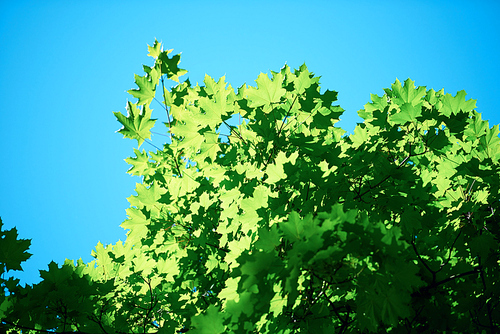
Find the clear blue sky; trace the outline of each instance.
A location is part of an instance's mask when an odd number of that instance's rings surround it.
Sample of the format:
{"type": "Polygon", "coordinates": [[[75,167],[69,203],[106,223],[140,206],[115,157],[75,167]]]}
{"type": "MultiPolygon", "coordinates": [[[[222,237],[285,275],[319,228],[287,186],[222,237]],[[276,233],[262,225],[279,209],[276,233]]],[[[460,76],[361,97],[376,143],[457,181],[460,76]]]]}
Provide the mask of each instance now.
{"type": "MultiPolygon", "coordinates": [[[[0,124],[1,153],[0,174],[0,213],[6,228],[17,227],[21,238],[32,238],[32,258],[24,264],[25,273],[15,274],[26,283],[39,282],[38,269],[46,269],[51,259],[61,264],[65,258],[91,260],[90,252],[99,241],[109,245],[125,238],[125,232],[119,225],[126,219],[127,197],[134,194],[135,184],[141,180],[126,174],[128,166],[123,160],[132,154],[136,143],[114,132],[120,128],[111,111],[124,111],[127,99],[133,99],[125,91],[134,87],[134,73],[142,74],[142,64],[153,64],[147,54],[147,44],[153,44],[155,37],[168,48],[182,53],[181,67],[187,69],[191,83],[202,82],[205,73],[217,79],[222,76],[236,88],[244,83],[253,84],[259,73],[279,70],[285,63],[295,69],[305,62],[310,70],[321,77],[321,88],[339,91],[339,104],[346,110],[341,126],[351,132],[358,120],[356,113],[370,98],[370,93],[379,94],[398,78],[402,81],[409,77],[420,85],[454,94],[464,89],[470,98],[478,99],[477,109],[491,125],[500,123],[498,104],[500,68],[500,1],[494,1],[235,1],[171,1],[0,1],[0,89],[2,100],[0,124]]],[[[165,119],[160,107],[152,104],[154,118],[165,119]]],[[[155,136],[154,142],[160,144],[165,137],[155,136]]],[[[146,150],[155,150],[145,143],[146,150]]]]}

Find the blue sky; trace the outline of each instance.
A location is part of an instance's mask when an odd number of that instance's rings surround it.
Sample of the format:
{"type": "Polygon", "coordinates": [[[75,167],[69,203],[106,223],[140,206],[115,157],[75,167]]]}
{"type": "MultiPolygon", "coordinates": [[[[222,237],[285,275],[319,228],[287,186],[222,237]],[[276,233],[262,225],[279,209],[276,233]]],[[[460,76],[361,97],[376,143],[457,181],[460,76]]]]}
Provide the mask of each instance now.
{"type": "MultiPolygon", "coordinates": [[[[136,143],[114,132],[121,127],[111,112],[125,112],[125,101],[134,99],[125,92],[134,87],[134,73],[142,74],[142,64],[152,65],[146,48],[156,38],[168,48],[182,53],[181,67],[187,69],[191,83],[202,82],[205,73],[217,79],[222,76],[234,87],[252,83],[261,72],[277,71],[286,63],[295,69],[305,62],[310,70],[321,77],[321,88],[339,91],[339,103],[346,111],[339,125],[351,132],[359,119],[355,112],[370,100],[370,93],[381,95],[397,78],[403,81],[409,77],[419,85],[453,94],[465,89],[468,98],[478,99],[477,109],[492,125],[500,123],[500,112],[497,107],[500,49],[500,1],[250,1],[246,2],[198,1],[130,1],[0,1],[0,90],[2,98],[0,125],[1,152],[0,175],[0,214],[6,228],[17,227],[21,238],[32,238],[31,259],[23,265],[24,272],[15,274],[25,283],[39,282],[38,269],[46,269],[51,259],[61,264],[65,258],[92,261],[91,251],[99,241],[106,245],[125,239],[125,232],[119,225],[126,219],[127,197],[134,194],[135,185],[140,179],[126,174],[128,166],[123,160],[133,154],[136,143]]],[[[154,118],[166,119],[159,106],[152,104],[154,118]]],[[[165,137],[156,135],[152,141],[160,145],[165,137]]],[[[146,150],[154,150],[153,146],[143,145],[146,150]]]]}

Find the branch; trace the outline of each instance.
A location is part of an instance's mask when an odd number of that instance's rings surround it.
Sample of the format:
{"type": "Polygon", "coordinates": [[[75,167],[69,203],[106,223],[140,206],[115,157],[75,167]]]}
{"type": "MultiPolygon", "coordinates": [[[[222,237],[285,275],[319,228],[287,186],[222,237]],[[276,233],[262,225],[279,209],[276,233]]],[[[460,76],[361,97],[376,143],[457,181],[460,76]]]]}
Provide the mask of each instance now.
{"type": "MultiPolygon", "coordinates": [[[[295,102],[298,97],[298,95],[296,95],[289,109],[285,118],[286,119],[290,113],[291,109],[292,109],[295,102]]],[[[286,127],[284,119],[283,121],[278,132],[277,137],[280,135],[282,130],[286,127]]],[[[286,123],[288,124],[291,122],[286,123]]]]}
{"type": "Polygon", "coordinates": [[[417,257],[419,261],[432,275],[432,283],[431,285],[435,283],[436,279],[436,271],[433,271],[428,265],[422,258],[419,253],[416,247],[415,240],[416,239],[412,238],[411,244],[417,257]]]}
{"type": "Polygon", "coordinates": [[[205,243],[208,245],[215,248],[225,252],[228,253],[229,251],[228,249],[220,248],[220,247],[210,243],[205,243]]]}
{"type": "Polygon", "coordinates": [[[363,193],[359,194],[354,197],[354,200],[361,199],[361,198],[372,190],[379,186],[383,183],[388,179],[392,176],[391,175],[387,175],[386,177],[373,186],[369,186],[369,188],[365,191],[363,193]]]}
{"type": "Polygon", "coordinates": [[[462,231],[462,229],[461,228],[458,234],[452,244],[449,250],[449,252],[448,259],[442,264],[440,268],[437,272],[438,272],[444,268],[449,262],[451,258],[452,251],[456,242],[460,236],[462,231]]]}
{"type": "MultiPolygon", "coordinates": [[[[167,107],[167,103],[165,93],[164,82],[164,78],[162,75],[161,79],[163,91],[163,95],[164,99],[165,109],[167,113],[167,116],[169,124],[169,133],[171,141],[171,143],[173,143],[173,139],[171,129],[171,124],[170,115],[167,107]]],[[[174,161],[179,175],[182,177],[182,175],[177,159],[177,157],[174,157],[174,161]]]]}
{"type": "MultiPolygon", "coordinates": [[[[491,306],[489,302],[489,300],[486,300],[487,313],[489,322],[489,328],[491,329],[491,333],[495,333],[495,330],[494,321],[492,317],[492,313],[491,306]]],[[[483,293],[485,293],[487,289],[486,282],[484,276],[484,271],[482,270],[481,261],[481,257],[479,257],[480,268],[479,272],[483,287],[483,293]]],[[[490,292],[490,296],[492,295],[490,292]]]]}
{"type": "Polygon", "coordinates": [[[418,290],[418,294],[420,294],[425,291],[427,291],[434,288],[453,280],[466,276],[479,273],[482,271],[479,267],[473,270],[466,272],[454,275],[440,281],[432,283],[429,285],[425,287],[423,287],[418,290]]]}
{"type": "Polygon", "coordinates": [[[229,128],[230,132],[231,132],[235,131],[234,132],[237,138],[244,142],[248,147],[248,143],[246,141],[241,135],[238,131],[234,130],[234,127],[230,126],[225,120],[221,121],[229,128]]]}
{"type": "MultiPolygon", "coordinates": [[[[12,326],[18,329],[31,331],[35,331],[39,333],[48,333],[53,334],[56,333],[52,330],[50,330],[38,329],[24,326],[15,324],[6,320],[1,320],[1,324],[12,326]]],[[[78,331],[74,332],[73,331],[67,332],[69,331],[62,331],[64,332],[59,332],[57,333],[64,334],[92,334],[90,333],[78,331]]]]}

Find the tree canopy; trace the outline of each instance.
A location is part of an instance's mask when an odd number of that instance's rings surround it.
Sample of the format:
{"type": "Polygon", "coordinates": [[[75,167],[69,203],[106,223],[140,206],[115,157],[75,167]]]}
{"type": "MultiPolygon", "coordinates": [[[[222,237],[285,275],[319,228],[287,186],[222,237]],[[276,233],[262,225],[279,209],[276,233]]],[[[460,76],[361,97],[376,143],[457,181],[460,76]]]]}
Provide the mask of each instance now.
{"type": "MultiPolygon", "coordinates": [[[[0,279],[4,294],[0,296],[0,326],[10,332],[153,333],[386,333],[494,333],[500,324],[499,220],[500,152],[499,125],[491,127],[475,110],[475,100],[466,100],[464,90],[455,96],[397,79],[383,96],[371,95],[371,99],[358,114],[363,120],[350,135],[336,125],[344,110],[335,103],[338,92],[320,89],[319,79],[303,65],[294,71],[286,65],[278,71],[259,75],[254,86],[245,85],[235,90],[222,78],[215,80],[207,75],[200,87],[180,78],[188,72],[178,67],[181,58],[156,42],[148,48],[155,65],[144,67],[144,76],[135,75],[136,88],[128,91],[138,102],[127,102],[127,115],[115,111],[123,136],[138,141],[132,157],[125,159],[130,165],[129,174],[143,177],[129,200],[128,219],[120,225],[128,231],[126,241],[110,245],[98,244],[93,252],[95,260],[89,263],[67,261],[61,266],[54,263],[41,272],[42,282],[22,287],[17,279],[0,279]],[[164,122],[165,145],[153,152],[139,149],[149,139],[156,120],[152,118],[152,106],[163,108],[168,121],[164,122]]],[[[0,232],[0,273],[21,269],[20,263],[28,258],[29,241],[17,239],[16,230],[0,232]]]]}

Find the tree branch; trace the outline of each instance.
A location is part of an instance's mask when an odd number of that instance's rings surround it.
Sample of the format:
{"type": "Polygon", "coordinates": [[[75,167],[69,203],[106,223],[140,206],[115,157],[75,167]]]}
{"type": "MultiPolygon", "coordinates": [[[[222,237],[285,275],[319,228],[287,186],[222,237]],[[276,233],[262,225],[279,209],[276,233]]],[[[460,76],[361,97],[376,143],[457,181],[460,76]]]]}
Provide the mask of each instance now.
{"type": "MultiPolygon", "coordinates": [[[[163,91],[163,95],[164,99],[165,109],[167,113],[167,115],[169,126],[169,133],[171,141],[171,145],[173,143],[173,139],[171,129],[171,123],[169,111],[167,107],[167,103],[165,93],[164,81],[164,77],[162,75],[161,80],[163,91]]],[[[174,160],[176,168],[180,176],[182,177],[182,173],[179,166],[177,159],[177,157],[174,157],[174,160]]]]}
{"type": "Polygon", "coordinates": [[[435,283],[436,279],[436,271],[433,271],[424,260],[423,260],[416,247],[415,240],[415,238],[412,238],[411,244],[417,257],[419,261],[432,275],[432,283],[431,285],[435,283]]]}

